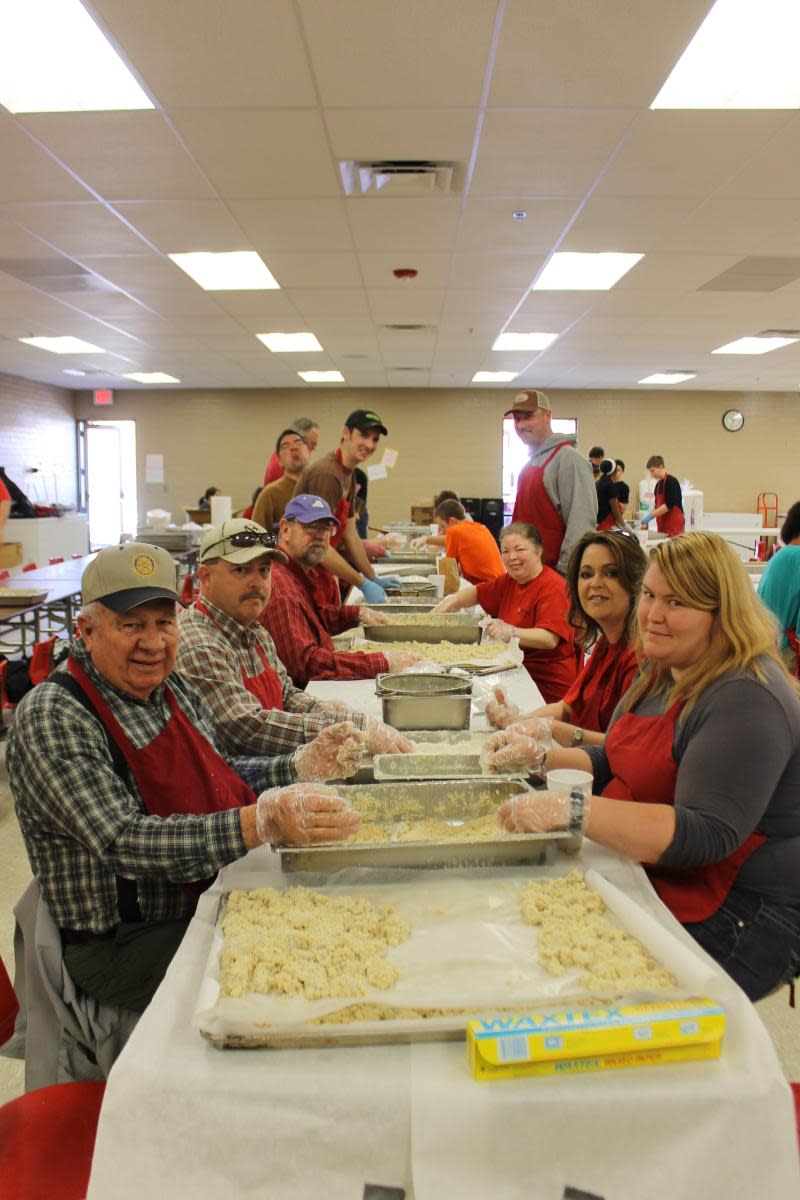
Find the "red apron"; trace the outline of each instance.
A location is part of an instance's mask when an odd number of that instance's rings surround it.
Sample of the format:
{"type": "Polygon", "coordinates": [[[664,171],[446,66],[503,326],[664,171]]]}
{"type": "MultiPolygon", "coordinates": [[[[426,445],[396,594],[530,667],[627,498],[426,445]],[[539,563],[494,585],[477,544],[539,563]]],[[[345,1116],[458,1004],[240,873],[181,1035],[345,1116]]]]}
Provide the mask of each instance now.
{"type": "MultiPolygon", "coordinates": [[[[664,533],[669,537],[677,536],[685,531],[685,518],[682,509],[677,506],[672,506],[666,513],[656,517],[656,525],[658,532],[664,533]]],[[[656,481],[654,492],[654,504],[656,508],[664,503],[665,479],[656,481]]]]}
{"type": "Polygon", "coordinates": [[[522,520],[534,524],[538,531],[542,540],[542,560],[546,565],[556,568],[566,530],[566,526],[560,514],[548,495],[543,481],[544,471],[557,453],[572,442],[566,441],[556,446],[540,468],[528,463],[520,477],[520,489],[517,494],[512,520],[522,520]]]}
{"type": "Polygon", "coordinates": [[[613,513],[609,513],[596,527],[598,531],[604,531],[613,528],[615,523],[615,518],[613,513]]]}
{"type": "MultiPolygon", "coordinates": [[[[678,768],[672,753],[675,724],[683,702],[679,701],[666,713],[658,717],[642,717],[629,712],[621,717],[606,736],[605,751],[613,777],[601,794],[607,797],[638,802],[674,805],[674,794],[678,768]]],[[[724,901],[745,861],[765,840],[764,835],[755,831],[731,855],[719,862],[695,868],[644,867],[658,895],[681,923],[691,923],[705,920],[714,914],[724,901]]]]}
{"type": "MultiPolygon", "coordinates": [[[[347,495],[343,495],[336,507],[333,514],[340,523],[337,529],[332,532],[331,537],[330,544],[332,548],[336,548],[340,542],[343,536],[346,523],[349,518],[350,504],[350,490],[349,488],[347,495]]],[[[337,448],[336,456],[341,467],[345,470],[341,455],[341,451],[337,448]]],[[[351,482],[350,489],[352,487],[352,472],[351,475],[351,482]]]]}
{"type": "MultiPolygon", "coordinates": [[[[241,673],[242,681],[244,688],[257,699],[263,708],[284,711],[281,682],[256,642],[255,649],[265,669],[256,676],[248,676],[242,667],[241,673]]],[[[195,609],[218,627],[217,623],[199,599],[195,603],[195,609]]]]}
{"type": "Polygon", "coordinates": [[[789,646],[795,652],[795,663],[794,672],[795,677],[800,678],[800,639],[798,638],[796,629],[787,629],[785,633],[789,646]]]}
{"type": "Polygon", "coordinates": [[[134,779],[145,808],[149,814],[165,818],[173,814],[209,814],[255,803],[255,794],[181,711],[169,689],[165,687],[165,697],[172,714],[163,730],[146,747],[135,749],[111,709],[85,671],[73,658],[68,661],[68,671],[90,699],[99,717],[122,753],[134,779]]]}

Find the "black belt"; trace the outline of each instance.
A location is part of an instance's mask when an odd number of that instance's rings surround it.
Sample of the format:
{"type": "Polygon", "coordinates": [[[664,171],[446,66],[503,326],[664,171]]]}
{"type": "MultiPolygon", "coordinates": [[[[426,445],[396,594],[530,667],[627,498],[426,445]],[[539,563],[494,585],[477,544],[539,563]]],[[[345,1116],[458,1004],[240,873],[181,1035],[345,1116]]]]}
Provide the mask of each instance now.
{"type": "Polygon", "coordinates": [[[71,945],[88,944],[94,941],[101,940],[107,940],[113,938],[116,933],[116,927],[108,931],[101,933],[97,933],[92,931],[72,930],[60,928],[60,934],[63,945],[71,945]]]}

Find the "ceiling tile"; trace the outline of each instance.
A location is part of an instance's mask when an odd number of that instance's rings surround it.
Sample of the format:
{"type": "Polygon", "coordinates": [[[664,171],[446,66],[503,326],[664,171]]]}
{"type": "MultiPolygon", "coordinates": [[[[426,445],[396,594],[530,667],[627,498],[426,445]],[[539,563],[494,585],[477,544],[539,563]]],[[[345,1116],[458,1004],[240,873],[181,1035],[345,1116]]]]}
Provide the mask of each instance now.
{"type": "Polygon", "coordinates": [[[352,241],[342,200],[297,198],[299,199],[236,200],[230,201],[230,209],[250,238],[255,248],[268,255],[273,250],[309,252],[315,250],[330,252],[353,250],[352,241]]]}
{"type": "Polygon", "coordinates": [[[370,314],[365,291],[361,288],[331,288],[302,288],[288,289],[287,294],[299,313],[310,316],[333,315],[339,314],[366,318],[370,314]]]}
{"type": "Polygon", "coordinates": [[[32,139],[18,120],[0,111],[0,202],[53,201],[85,200],[91,198],[85,188],[76,180],[43,148],[32,139]]]}
{"type": "Polygon", "coordinates": [[[402,199],[359,198],[345,201],[355,244],[358,249],[385,252],[388,248],[403,251],[441,251],[452,243],[460,215],[460,202],[450,198],[402,199]]]}
{"type": "Polygon", "coordinates": [[[575,211],[576,202],[566,199],[515,199],[499,200],[470,199],[466,203],[457,238],[458,252],[491,252],[505,254],[548,254],[554,242],[561,234],[575,211]],[[519,208],[528,212],[527,220],[515,220],[511,214],[519,208]]]}
{"type": "Polygon", "coordinates": [[[384,253],[377,251],[362,251],[358,257],[365,285],[371,288],[390,288],[413,292],[435,288],[441,288],[447,285],[452,259],[449,253],[425,253],[421,251],[414,251],[402,256],[404,252],[384,253]],[[409,280],[398,280],[393,277],[393,271],[398,268],[412,268],[418,272],[417,278],[409,280]]]}
{"type": "Polygon", "coordinates": [[[178,202],[151,203],[145,202],[115,204],[114,209],[145,238],[164,254],[201,251],[220,252],[252,249],[248,238],[225,205],[217,200],[185,200],[178,202]]]}
{"type": "Polygon", "coordinates": [[[33,236],[40,238],[63,254],[79,257],[83,254],[120,254],[140,252],[146,248],[140,237],[134,232],[108,208],[101,204],[90,203],[7,205],[2,212],[33,236]]]}
{"type": "Polygon", "coordinates": [[[399,109],[332,109],[326,113],[326,124],[335,156],[344,160],[397,160],[418,161],[422,160],[466,162],[471,154],[478,116],[478,109],[461,109],[449,107],[440,109],[411,108],[399,109]]]}

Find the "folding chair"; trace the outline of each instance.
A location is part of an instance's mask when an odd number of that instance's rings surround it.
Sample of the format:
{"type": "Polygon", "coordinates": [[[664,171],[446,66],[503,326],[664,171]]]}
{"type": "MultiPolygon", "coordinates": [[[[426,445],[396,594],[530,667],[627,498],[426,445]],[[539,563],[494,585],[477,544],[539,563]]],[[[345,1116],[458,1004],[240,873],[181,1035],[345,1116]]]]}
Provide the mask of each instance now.
{"type": "MultiPolygon", "coordinates": [[[[105,1087],[103,1082],[75,1082],[58,1084],[29,1092],[0,1107],[0,1171],[4,1200],[31,1200],[35,1197],[45,1197],[49,1200],[83,1200],[87,1192],[97,1128],[105,1087]]],[[[4,1044],[11,1036],[19,1006],[14,990],[3,963],[0,958],[0,1044],[4,1044]]]]}
{"type": "Polygon", "coordinates": [[[22,567],[22,571],[23,573],[35,570],[37,569],[37,564],[34,562],[32,562],[27,564],[22,567]]]}
{"type": "Polygon", "coordinates": [[[48,565],[56,565],[64,562],[64,556],[57,556],[55,557],[50,557],[48,560],[48,565]]]}

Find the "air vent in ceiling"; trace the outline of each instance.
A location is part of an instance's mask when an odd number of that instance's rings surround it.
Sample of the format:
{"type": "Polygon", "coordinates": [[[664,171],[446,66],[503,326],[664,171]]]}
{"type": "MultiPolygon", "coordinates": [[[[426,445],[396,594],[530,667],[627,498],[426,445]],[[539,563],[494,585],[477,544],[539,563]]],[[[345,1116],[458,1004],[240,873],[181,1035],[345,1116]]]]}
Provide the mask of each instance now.
{"type": "Polygon", "coordinates": [[[461,172],[457,163],[425,160],[390,160],[368,161],[348,160],[339,162],[339,169],[345,193],[349,196],[421,197],[451,195],[460,190],[461,172]]]}
{"type": "Polygon", "coordinates": [[[800,338],[800,330],[796,329],[768,329],[757,333],[756,337],[789,337],[800,338]]]}
{"type": "Polygon", "coordinates": [[[717,276],[711,279],[699,287],[698,291],[741,292],[769,292],[777,290],[800,278],[800,257],[748,256],[717,276]]]}
{"type": "Polygon", "coordinates": [[[0,259],[0,271],[36,289],[49,293],[63,293],[105,291],[118,291],[113,285],[64,256],[23,259],[0,259]]]}
{"type": "Polygon", "coordinates": [[[432,331],[434,327],[425,324],[411,323],[389,323],[381,326],[382,329],[391,332],[425,332],[432,331]]]}
{"type": "Polygon", "coordinates": [[[386,368],[391,371],[402,372],[426,372],[430,370],[430,368],[425,366],[405,365],[394,365],[386,368]]]}

